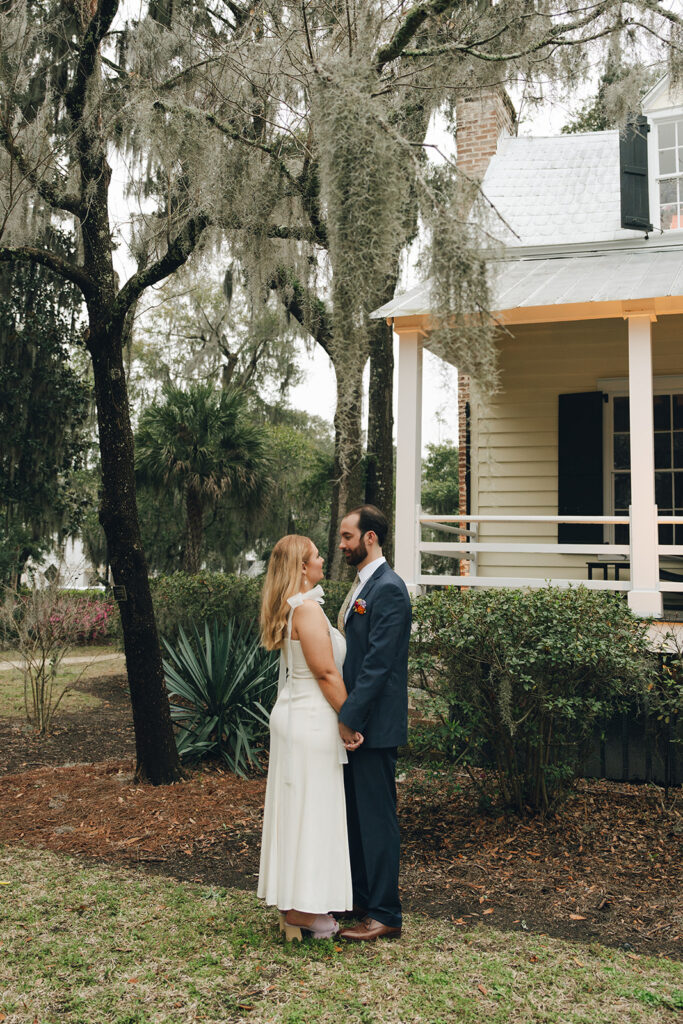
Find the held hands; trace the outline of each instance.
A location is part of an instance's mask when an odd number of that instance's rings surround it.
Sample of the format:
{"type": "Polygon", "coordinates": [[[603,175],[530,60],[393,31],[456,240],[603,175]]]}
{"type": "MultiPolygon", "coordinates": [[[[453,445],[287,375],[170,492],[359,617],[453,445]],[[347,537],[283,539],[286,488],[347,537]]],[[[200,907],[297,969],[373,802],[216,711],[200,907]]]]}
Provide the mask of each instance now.
{"type": "Polygon", "coordinates": [[[351,729],[343,723],[339,722],[339,730],[341,738],[347,751],[355,751],[364,741],[364,737],[361,733],[351,729]]]}

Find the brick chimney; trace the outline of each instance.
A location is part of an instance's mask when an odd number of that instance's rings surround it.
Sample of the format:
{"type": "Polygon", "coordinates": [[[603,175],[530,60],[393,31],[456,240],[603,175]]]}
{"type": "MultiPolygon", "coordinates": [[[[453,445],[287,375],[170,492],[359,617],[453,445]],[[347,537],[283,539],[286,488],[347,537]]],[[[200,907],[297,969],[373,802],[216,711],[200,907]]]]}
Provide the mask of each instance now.
{"type": "MultiPolygon", "coordinates": [[[[517,123],[516,112],[505,90],[499,86],[456,98],[456,122],[457,166],[471,178],[480,181],[484,178],[490,160],[495,153],[501,136],[517,135],[517,123]]],[[[466,412],[470,397],[470,378],[460,372],[458,380],[459,462],[459,513],[467,515],[470,505],[467,489],[467,442],[468,426],[466,412]]],[[[459,573],[464,576],[470,574],[470,559],[461,559],[459,573]]],[[[463,531],[469,527],[469,523],[464,521],[460,524],[463,531]]],[[[467,535],[463,532],[459,538],[462,543],[467,540],[467,535]]]]}
{"type": "Polygon", "coordinates": [[[491,157],[495,154],[500,136],[517,134],[516,112],[505,90],[501,86],[480,90],[469,95],[459,96],[456,101],[456,137],[457,151],[456,160],[457,166],[469,176],[482,181],[491,157]]]}

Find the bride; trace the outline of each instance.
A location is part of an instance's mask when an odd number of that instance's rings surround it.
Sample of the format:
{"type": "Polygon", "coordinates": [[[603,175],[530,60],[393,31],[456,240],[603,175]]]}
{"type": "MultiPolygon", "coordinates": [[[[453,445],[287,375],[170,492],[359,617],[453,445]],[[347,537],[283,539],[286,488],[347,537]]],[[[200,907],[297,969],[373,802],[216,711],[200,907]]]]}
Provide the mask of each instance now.
{"type": "Polygon", "coordinates": [[[352,887],[348,846],[343,773],[348,750],[354,750],[364,741],[360,733],[344,746],[339,735],[337,713],[348,695],[341,674],[346,647],[343,635],[329,623],[321,607],[324,597],[319,582],[323,577],[323,559],[310,538],[288,534],[275,545],[270,558],[262,596],[261,617],[261,640],[268,650],[281,650],[278,697],[270,717],[270,756],[265,802],[258,890],[258,896],[280,910],[280,926],[288,940],[301,938],[304,931],[316,938],[330,938],[340,928],[329,910],[352,910],[352,887]]]}

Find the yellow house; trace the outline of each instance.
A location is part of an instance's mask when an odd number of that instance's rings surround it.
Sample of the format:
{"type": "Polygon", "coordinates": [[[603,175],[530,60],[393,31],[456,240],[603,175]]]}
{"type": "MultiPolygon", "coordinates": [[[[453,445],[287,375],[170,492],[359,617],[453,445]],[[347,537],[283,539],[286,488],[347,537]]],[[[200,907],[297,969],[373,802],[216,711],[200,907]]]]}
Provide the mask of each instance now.
{"type": "Polygon", "coordinates": [[[501,390],[485,408],[471,394],[467,440],[469,468],[468,505],[449,516],[427,517],[420,509],[422,350],[430,347],[430,290],[427,282],[375,311],[394,325],[399,351],[396,535],[396,569],[413,589],[428,583],[476,586],[570,586],[580,582],[592,588],[627,591],[630,608],[644,616],[663,616],[663,593],[669,605],[683,600],[683,90],[671,90],[666,77],[644,98],[640,124],[625,137],[614,131],[544,138],[502,137],[483,179],[483,191],[514,232],[504,239],[504,257],[492,263],[496,315],[507,329],[498,336],[501,390]],[[420,558],[425,551],[470,559],[469,575],[439,576],[424,574],[420,558]],[[440,529],[443,542],[422,541],[424,524],[440,529]]]}

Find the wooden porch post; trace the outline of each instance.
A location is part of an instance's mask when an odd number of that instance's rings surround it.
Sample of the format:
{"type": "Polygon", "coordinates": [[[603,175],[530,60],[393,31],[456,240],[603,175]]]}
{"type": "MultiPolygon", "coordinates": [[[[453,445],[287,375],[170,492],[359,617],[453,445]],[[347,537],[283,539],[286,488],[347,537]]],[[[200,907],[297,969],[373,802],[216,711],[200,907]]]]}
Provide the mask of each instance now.
{"type": "Polygon", "coordinates": [[[417,521],[421,496],[422,361],[422,332],[414,330],[398,331],[398,384],[395,537],[395,568],[412,593],[418,589],[419,548],[420,534],[417,521]]]}
{"type": "Polygon", "coordinates": [[[642,616],[663,617],[662,597],[659,586],[659,570],[657,508],[655,504],[654,463],[653,383],[651,325],[654,315],[648,314],[628,315],[630,439],[631,451],[631,516],[630,539],[631,589],[628,593],[628,604],[633,612],[642,616]]]}

